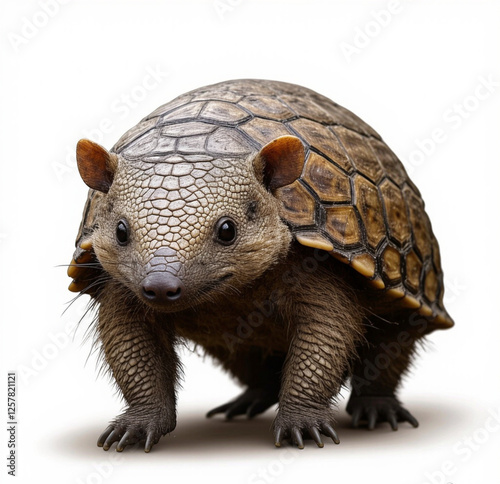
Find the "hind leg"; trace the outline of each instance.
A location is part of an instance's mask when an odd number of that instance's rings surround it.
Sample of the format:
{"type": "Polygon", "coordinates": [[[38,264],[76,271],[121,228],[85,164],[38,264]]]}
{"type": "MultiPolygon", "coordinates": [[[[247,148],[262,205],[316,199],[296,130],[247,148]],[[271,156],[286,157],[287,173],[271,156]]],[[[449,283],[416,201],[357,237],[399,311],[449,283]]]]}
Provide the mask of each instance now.
{"type": "Polygon", "coordinates": [[[377,328],[371,327],[367,330],[366,339],[370,344],[360,347],[360,359],[356,362],[351,380],[352,392],[346,410],[352,417],[352,424],[356,429],[362,421],[366,421],[368,429],[373,430],[378,422],[388,422],[394,431],[398,429],[398,422],[407,421],[416,428],[419,422],[404,408],[395,395],[402,378],[409,368],[416,346],[416,342],[423,336],[419,328],[411,327],[407,324],[391,325],[384,323],[377,328]]]}
{"type": "Polygon", "coordinates": [[[207,349],[211,354],[222,361],[225,368],[248,388],[234,400],[208,411],[207,418],[219,413],[224,413],[227,420],[239,415],[246,415],[247,418],[251,418],[263,412],[278,402],[280,387],[281,374],[285,359],[285,355],[264,355],[262,349],[255,347],[238,351],[237,357],[232,358],[221,349],[207,349]]]}

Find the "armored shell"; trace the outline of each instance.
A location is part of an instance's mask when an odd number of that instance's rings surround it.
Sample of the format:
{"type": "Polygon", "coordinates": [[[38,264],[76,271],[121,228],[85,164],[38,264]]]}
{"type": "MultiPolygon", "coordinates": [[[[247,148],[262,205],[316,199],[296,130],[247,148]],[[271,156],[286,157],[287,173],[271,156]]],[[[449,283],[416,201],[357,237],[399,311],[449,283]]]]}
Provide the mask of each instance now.
{"type": "MultiPolygon", "coordinates": [[[[292,84],[263,80],[233,80],[205,87],[187,93],[160,107],[123,135],[111,151],[130,161],[160,162],[164,161],[207,162],[227,157],[233,161],[254,155],[267,143],[283,135],[297,136],[302,142],[306,153],[301,177],[274,193],[283,201],[283,216],[296,240],[301,244],[326,250],[366,278],[368,284],[384,293],[384,301],[391,300],[391,307],[413,308],[432,323],[435,328],[447,328],[454,324],[443,305],[444,290],[438,243],[435,238],[419,191],[411,181],[401,162],[374,130],[354,114],[314,91],[292,84]]],[[[100,194],[91,191],[77,241],[77,254],[93,224],[92,200],[100,194]]]]}

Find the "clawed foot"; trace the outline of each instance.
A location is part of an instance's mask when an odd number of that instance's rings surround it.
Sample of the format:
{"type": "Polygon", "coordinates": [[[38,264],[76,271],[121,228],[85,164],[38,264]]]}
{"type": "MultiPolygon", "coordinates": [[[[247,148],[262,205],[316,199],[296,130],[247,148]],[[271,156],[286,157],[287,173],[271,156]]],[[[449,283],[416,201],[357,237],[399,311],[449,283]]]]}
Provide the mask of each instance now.
{"type": "Polygon", "coordinates": [[[352,426],[357,429],[361,421],[366,420],[368,429],[373,430],[378,422],[388,422],[393,430],[398,430],[398,422],[408,422],[414,427],[418,427],[418,421],[413,417],[409,411],[402,407],[399,401],[393,396],[351,396],[346,408],[347,412],[352,416],[352,426]]]}
{"type": "Polygon", "coordinates": [[[273,425],[276,447],[280,447],[282,443],[283,439],[289,439],[300,449],[304,448],[303,438],[311,438],[321,449],[324,445],[321,438],[321,434],[331,438],[336,444],[340,443],[338,436],[333,426],[334,422],[332,409],[328,408],[320,412],[313,410],[305,409],[300,413],[280,409],[273,425]]]}
{"type": "Polygon", "coordinates": [[[234,400],[211,410],[206,415],[208,418],[220,413],[225,413],[225,418],[229,420],[238,415],[246,415],[247,418],[252,418],[256,415],[262,413],[270,407],[278,402],[278,392],[271,391],[266,389],[256,388],[253,389],[249,388],[234,400]]]}
{"type": "Polygon", "coordinates": [[[116,418],[106,429],[101,435],[98,440],[97,445],[106,451],[116,442],[116,451],[122,452],[126,446],[135,444],[145,442],[144,448],[145,452],[150,452],[153,445],[157,444],[160,438],[175,429],[175,416],[172,418],[168,416],[168,412],[164,409],[155,410],[130,407],[126,412],[116,418]]]}

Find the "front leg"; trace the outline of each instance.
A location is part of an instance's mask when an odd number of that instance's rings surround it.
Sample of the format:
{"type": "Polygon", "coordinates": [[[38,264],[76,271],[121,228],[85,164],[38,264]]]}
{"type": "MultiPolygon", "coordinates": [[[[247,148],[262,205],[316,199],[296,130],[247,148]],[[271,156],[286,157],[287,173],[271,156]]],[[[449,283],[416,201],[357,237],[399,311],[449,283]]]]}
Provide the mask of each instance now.
{"type": "Polygon", "coordinates": [[[178,359],[173,346],[174,336],[172,330],[158,326],[150,310],[138,311],[136,304],[132,307],[125,303],[126,298],[116,298],[124,289],[111,284],[101,293],[98,332],[101,341],[105,359],[128,405],[124,413],[116,417],[98,439],[98,445],[106,451],[117,441],[116,450],[120,452],[128,445],[145,441],[145,451],[149,452],[162,436],[174,429],[176,424],[176,404],[175,387],[177,376],[178,359]]]}
{"type": "Polygon", "coordinates": [[[297,284],[298,290],[291,293],[285,302],[292,333],[292,338],[285,365],[279,402],[279,411],[274,423],[275,445],[279,447],[283,438],[290,438],[299,448],[303,448],[303,439],[305,435],[311,437],[319,447],[324,447],[320,434],[331,437],[336,444],[340,443],[334,428],[334,416],[331,403],[339,392],[348,370],[349,362],[355,352],[356,344],[362,333],[361,316],[353,293],[341,283],[337,284],[330,273],[327,278],[322,278],[320,274],[316,274],[317,278],[312,284],[297,284]]]}

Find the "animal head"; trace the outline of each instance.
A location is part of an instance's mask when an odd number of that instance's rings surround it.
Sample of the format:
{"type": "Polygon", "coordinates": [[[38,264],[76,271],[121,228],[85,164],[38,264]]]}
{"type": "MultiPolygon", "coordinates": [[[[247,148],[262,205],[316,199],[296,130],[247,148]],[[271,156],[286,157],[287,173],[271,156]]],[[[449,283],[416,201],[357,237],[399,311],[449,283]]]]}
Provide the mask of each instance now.
{"type": "Polygon", "coordinates": [[[92,235],[92,247],[101,265],[110,276],[128,288],[141,300],[156,309],[167,312],[178,311],[221,295],[237,292],[260,276],[287,253],[291,240],[290,230],[280,216],[282,202],[274,195],[278,189],[291,183],[301,175],[304,159],[304,148],[299,139],[292,136],[283,136],[272,141],[248,158],[221,158],[208,161],[188,162],[178,157],[167,158],[159,162],[130,161],[88,140],[81,140],[77,146],[77,163],[82,178],[87,185],[101,194],[97,217],[97,226],[92,235]]]}

